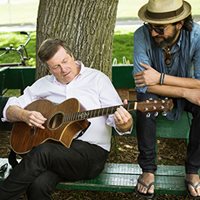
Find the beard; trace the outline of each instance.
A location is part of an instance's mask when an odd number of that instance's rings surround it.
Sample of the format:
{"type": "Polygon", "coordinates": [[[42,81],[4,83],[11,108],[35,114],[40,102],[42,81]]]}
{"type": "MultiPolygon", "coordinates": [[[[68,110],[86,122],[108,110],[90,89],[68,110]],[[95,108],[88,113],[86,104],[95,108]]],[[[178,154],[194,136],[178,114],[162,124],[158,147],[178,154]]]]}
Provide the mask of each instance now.
{"type": "Polygon", "coordinates": [[[171,46],[175,41],[177,38],[178,33],[179,35],[179,30],[178,30],[174,27],[173,31],[171,36],[168,36],[166,39],[165,37],[161,35],[156,35],[158,36],[153,37],[153,39],[157,47],[162,48],[167,46],[171,46]]]}

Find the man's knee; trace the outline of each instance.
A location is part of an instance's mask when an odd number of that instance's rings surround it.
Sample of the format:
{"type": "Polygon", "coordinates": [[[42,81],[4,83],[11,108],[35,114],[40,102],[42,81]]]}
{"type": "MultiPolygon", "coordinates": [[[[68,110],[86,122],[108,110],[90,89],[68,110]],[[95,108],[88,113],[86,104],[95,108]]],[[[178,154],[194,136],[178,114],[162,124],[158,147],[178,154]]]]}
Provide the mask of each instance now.
{"type": "Polygon", "coordinates": [[[38,157],[42,158],[44,157],[49,158],[50,155],[52,155],[54,148],[53,148],[51,143],[47,142],[46,142],[44,143],[43,143],[32,149],[30,153],[29,151],[29,154],[26,154],[31,157],[32,157],[32,160],[36,155],[36,157],[40,156],[38,157]]]}
{"type": "Polygon", "coordinates": [[[49,198],[51,194],[55,189],[57,182],[51,181],[47,177],[43,176],[40,176],[33,181],[35,182],[32,182],[27,191],[28,200],[29,199],[38,199],[45,198],[43,199],[49,198]]]}

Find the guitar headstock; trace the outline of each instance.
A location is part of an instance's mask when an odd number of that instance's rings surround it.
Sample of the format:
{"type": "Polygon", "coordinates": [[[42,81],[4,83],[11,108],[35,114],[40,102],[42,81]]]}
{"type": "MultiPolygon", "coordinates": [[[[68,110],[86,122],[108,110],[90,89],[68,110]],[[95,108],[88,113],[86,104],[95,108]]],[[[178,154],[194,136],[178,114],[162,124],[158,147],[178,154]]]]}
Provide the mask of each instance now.
{"type": "Polygon", "coordinates": [[[138,110],[142,112],[166,112],[164,113],[171,111],[174,105],[172,99],[163,99],[159,100],[148,100],[140,102],[137,102],[137,110],[138,110]]]}

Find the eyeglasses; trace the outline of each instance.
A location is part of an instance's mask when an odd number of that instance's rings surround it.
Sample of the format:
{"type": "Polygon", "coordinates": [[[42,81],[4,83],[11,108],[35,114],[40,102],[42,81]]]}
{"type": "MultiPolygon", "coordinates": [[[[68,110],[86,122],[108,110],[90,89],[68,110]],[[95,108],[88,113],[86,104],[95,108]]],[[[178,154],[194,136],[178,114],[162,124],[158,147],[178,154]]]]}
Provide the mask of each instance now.
{"type": "Polygon", "coordinates": [[[148,28],[151,33],[153,30],[160,35],[164,35],[164,32],[168,25],[166,26],[161,25],[155,26],[149,23],[144,23],[144,25],[148,28]]]}

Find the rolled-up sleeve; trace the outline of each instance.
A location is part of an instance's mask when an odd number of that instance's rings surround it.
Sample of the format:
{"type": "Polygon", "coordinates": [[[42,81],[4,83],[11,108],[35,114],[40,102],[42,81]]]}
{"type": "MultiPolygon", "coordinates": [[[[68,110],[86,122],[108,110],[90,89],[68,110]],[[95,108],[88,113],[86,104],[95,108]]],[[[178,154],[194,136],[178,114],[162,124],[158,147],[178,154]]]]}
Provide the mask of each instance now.
{"type": "MultiPolygon", "coordinates": [[[[141,27],[139,29],[138,28],[134,34],[134,50],[133,54],[134,58],[133,74],[137,74],[139,72],[144,70],[144,69],[140,64],[140,63],[144,63],[150,65],[151,65],[151,63],[148,54],[148,49],[149,44],[147,43],[147,39],[145,38],[144,29],[145,28],[141,27]]],[[[144,93],[145,93],[147,89],[146,85],[145,87],[136,87],[137,92],[144,93]]]]}

